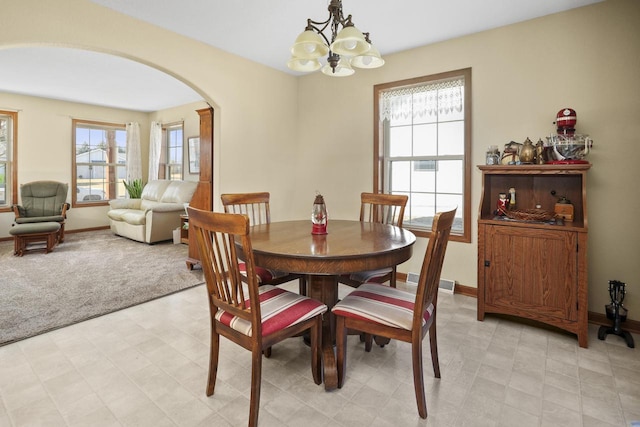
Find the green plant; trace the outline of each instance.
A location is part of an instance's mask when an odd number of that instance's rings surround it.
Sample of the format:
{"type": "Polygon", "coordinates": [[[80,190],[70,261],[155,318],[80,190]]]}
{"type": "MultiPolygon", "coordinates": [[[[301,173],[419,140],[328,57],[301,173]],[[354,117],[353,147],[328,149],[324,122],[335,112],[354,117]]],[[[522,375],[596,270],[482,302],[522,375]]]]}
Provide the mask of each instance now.
{"type": "Polygon", "coordinates": [[[123,181],[126,190],[130,198],[135,199],[140,199],[144,186],[142,179],[135,179],[128,182],[124,180],[123,181]]]}

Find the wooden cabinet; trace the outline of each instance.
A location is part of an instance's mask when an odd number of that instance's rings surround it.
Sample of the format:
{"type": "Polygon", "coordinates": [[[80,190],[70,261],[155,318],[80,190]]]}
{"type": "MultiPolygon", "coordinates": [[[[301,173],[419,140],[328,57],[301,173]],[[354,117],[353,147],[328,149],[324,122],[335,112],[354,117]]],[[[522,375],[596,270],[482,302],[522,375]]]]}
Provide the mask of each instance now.
{"type": "Polygon", "coordinates": [[[586,175],[590,164],[575,165],[538,165],[478,166],[482,173],[482,190],[478,224],[478,320],[483,320],[486,313],[497,313],[516,316],[540,322],[566,330],[577,335],[580,347],[587,347],[588,292],[587,283],[587,236],[586,175]],[[553,212],[555,204],[560,197],[564,196],[569,199],[574,209],[573,221],[545,222],[520,221],[494,215],[499,193],[508,193],[509,188],[515,188],[517,209],[532,209],[539,205],[545,210],[553,212]]]}

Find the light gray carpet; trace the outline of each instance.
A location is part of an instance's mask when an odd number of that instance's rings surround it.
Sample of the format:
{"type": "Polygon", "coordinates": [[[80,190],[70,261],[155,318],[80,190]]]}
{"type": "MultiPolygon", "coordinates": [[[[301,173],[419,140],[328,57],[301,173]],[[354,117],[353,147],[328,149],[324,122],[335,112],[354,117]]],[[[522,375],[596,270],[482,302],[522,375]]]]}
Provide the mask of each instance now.
{"type": "Polygon", "coordinates": [[[201,270],[188,271],[185,262],[188,251],[188,246],[170,242],[148,245],[114,235],[110,230],[87,232],[67,233],[65,241],[48,254],[43,251],[29,252],[22,257],[13,257],[13,241],[0,242],[0,346],[48,331],[144,302],[201,284],[204,280],[201,270]]]}

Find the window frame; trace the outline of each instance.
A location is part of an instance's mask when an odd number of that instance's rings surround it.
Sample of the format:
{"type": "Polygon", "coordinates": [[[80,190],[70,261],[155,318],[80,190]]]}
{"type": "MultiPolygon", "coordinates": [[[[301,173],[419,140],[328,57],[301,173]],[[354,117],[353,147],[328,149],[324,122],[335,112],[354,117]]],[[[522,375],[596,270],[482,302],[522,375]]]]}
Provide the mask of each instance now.
{"type": "Polygon", "coordinates": [[[0,115],[10,117],[11,121],[11,143],[7,145],[10,151],[7,161],[2,161],[5,165],[5,196],[6,204],[0,205],[0,212],[13,212],[13,205],[17,205],[18,201],[17,168],[18,162],[18,114],[16,111],[0,110],[0,115]]]}
{"type": "MultiPolygon", "coordinates": [[[[456,70],[392,82],[374,85],[374,133],[373,166],[374,192],[384,192],[385,186],[385,139],[384,124],[380,120],[380,97],[383,92],[424,85],[443,80],[450,80],[456,78],[464,78],[464,157],[463,168],[464,172],[463,185],[463,207],[462,212],[463,232],[451,230],[450,240],[467,243],[471,243],[471,142],[472,116],[471,112],[472,98],[472,75],[471,68],[456,70]]],[[[403,226],[419,237],[429,237],[430,228],[417,228],[409,226],[403,226]]]]}
{"type": "Polygon", "coordinates": [[[185,170],[184,164],[185,162],[185,147],[184,124],[183,122],[175,122],[173,123],[163,124],[162,128],[163,144],[162,150],[167,154],[163,158],[167,161],[163,164],[164,174],[164,178],[168,180],[173,180],[171,172],[171,167],[180,166],[180,178],[174,180],[184,180],[185,170]],[[170,163],[170,149],[174,146],[170,146],[171,140],[171,136],[172,130],[180,129],[182,136],[181,145],[180,147],[182,152],[181,159],[181,163],[170,163]]]}
{"type": "MultiPolygon", "coordinates": [[[[76,139],[78,126],[96,129],[110,129],[121,130],[126,133],[126,125],[121,123],[115,123],[76,119],[72,119],[72,145],[71,149],[72,153],[72,186],[70,189],[72,196],[72,207],[76,208],[81,207],[107,206],[110,200],[114,200],[117,198],[111,198],[92,201],[77,201],[78,184],[77,179],[78,173],[77,169],[78,165],[76,155],[76,139]]],[[[119,183],[117,178],[113,186],[113,194],[120,194],[115,188],[119,185],[123,186],[122,195],[126,195],[124,188],[124,184],[119,183]]],[[[117,166],[122,164],[116,163],[109,163],[100,164],[107,166],[112,165],[117,166]]],[[[124,166],[126,169],[126,161],[124,166]]],[[[126,153],[126,144],[125,151],[126,153]]]]}

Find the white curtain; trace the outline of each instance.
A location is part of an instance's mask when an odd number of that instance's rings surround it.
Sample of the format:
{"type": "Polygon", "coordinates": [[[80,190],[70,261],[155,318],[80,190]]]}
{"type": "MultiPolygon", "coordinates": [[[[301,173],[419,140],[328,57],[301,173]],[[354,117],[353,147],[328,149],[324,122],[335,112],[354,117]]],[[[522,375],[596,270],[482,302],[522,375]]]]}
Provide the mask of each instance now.
{"type": "Polygon", "coordinates": [[[149,181],[157,180],[159,176],[159,164],[161,155],[162,131],[162,124],[155,121],[151,123],[150,135],[149,158],[149,181]]]}
{"type": "Polygon", "coordinates": [[[445,81],[383,92],[380,97],[380,121],[387,120],[406,120],[412,117],[415,120],[422,120],[429,116],[448,114],[462,111],[464,99],[463,95],[464,79],[454,79],[456,80],[445,81]]]}
{"type": "Polygon", "coordinates": [[[126,180],[129,182],[133,180],[142,179],[141,155],[139,123],[134,122],[126,124],[127,145],[126,146],[126,180]]]}

